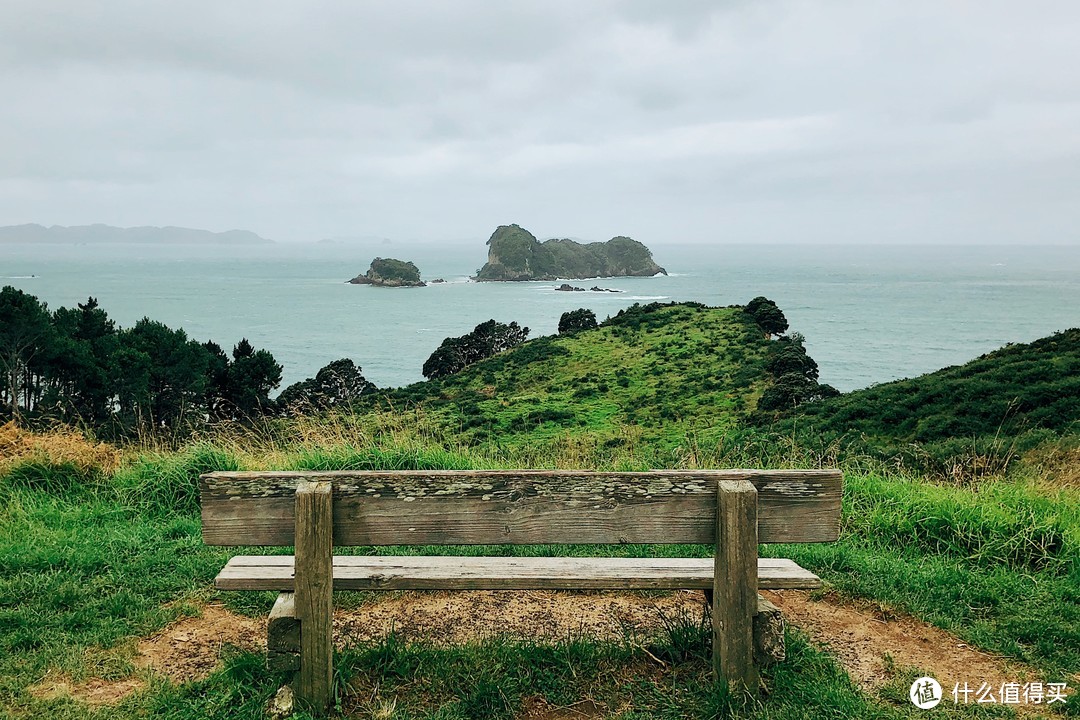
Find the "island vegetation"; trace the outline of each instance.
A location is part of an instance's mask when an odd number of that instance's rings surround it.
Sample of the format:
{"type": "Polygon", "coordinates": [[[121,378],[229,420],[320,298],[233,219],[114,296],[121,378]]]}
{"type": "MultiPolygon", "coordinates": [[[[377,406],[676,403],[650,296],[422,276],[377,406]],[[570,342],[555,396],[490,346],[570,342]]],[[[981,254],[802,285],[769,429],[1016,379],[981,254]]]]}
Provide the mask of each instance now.
{"type": "Polygon", "coordinates": [[[593,278],[598,277],[667,275],[666,271],[653,261],[651,251],[641,243],[625,236],[615,237],[608,241],[583,244],[567,239],[552,239],[540,242],[528,231],[515,224],[498,227],[487,242],[489,250],[487,263],[477,272],[476,279],[480,281],[515,281],[593,278]]]}
{"type": "Polygon", "coordinates": [[[427,285],[421,279],[420,271],[414,263],[391,258],[376,257],[371,263],[369,269],[364,273],[353,278],[349,282],[353,284],[365,284],[383,287],[423,287],[427,285]]]}

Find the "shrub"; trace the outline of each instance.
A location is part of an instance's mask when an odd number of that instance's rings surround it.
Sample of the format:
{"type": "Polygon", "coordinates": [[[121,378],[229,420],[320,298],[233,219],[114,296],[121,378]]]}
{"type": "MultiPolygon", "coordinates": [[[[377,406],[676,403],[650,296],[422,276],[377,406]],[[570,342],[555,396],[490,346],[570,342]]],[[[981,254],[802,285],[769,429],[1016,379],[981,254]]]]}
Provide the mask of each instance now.
{"type": "Polygon", "coordinates": [[[576,332],[584,330],[595,329],[597,326],[596,314],[591,310],[585,308],[581,308],[576,310],[566,312],[561,315],[558,327],[559,334],[564,334],[576,332]]]}

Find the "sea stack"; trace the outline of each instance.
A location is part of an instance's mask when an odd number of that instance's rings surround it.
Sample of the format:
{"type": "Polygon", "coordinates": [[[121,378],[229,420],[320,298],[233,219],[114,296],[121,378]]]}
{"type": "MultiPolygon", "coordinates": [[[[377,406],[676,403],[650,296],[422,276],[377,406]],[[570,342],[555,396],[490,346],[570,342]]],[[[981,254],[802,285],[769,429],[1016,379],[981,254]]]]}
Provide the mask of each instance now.
{"type": "Polygon", "coordinates": [[[649,277],[667,272],[653,261],[651,252],[645,245],[628,237],[618,236],[606,242],[581,243],[568,239],[551,239],[541,242],[528,231],[515,224],[498,227],[487,242],[489,249],[487,263],[479,270],[475,279],[481,281],[518,281],[568,279],[627,276],[649,277]]]}
{"type": "Polygon", "coordinates": [[[367,272],[348,281],[352,284],[367,284],[382,287],[423,287],[427,284],[421,280],[420,271],[414,263],[391,258],[382,258],[376,257],[372,262],[367,272]]]}

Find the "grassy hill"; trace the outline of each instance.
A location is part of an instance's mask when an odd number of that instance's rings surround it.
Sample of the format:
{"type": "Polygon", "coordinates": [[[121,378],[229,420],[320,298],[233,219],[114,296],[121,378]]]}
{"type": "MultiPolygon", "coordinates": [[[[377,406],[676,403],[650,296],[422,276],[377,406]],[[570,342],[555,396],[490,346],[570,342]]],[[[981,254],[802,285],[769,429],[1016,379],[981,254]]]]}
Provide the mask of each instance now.
{"type": "Polygon", "coordinates": [[[696,304],[655,304],[627,309],[593,329],[566,335],[537,338],[439,381],[422,382],[387,394],[382,400],[393,406],[418,402],[446,428],[455,432],[465,442],[473,445],[496,441],[503,444],[550,439],[567,432],[596,434],[613,446],[625,441],[624,428],[634,428],[647,441],[671,446],[691,432],[715,439],[736,426],[743,415],[753,408],[765,382],[764,355],[768,342],[750,317],[738,308],[710,308],[696,304]]]}
{"type": "Polygon", "coordinates": [[[779,434],[795,435],[802,443],[817,446],[834,444],[850,452],[866,452],[911,463],[928,470],[959,474],[1003,469],[1012,457],[1049,440],[1080,432],[1080,329],[1072,329],[1025,344],[1012,344],[967,363],[914,378],[877,385],[805,406],[769,426],[779,434]]]}
{"type": "MultiPolygon", "coordinates": [[[[1013,437],[1056,441],[1075,430],[1076,331],[996,352],[967,365],[807,405],[799,416],[754,429],[744,426],[769,380],[764,368],[769,341],[742,310],[683,304],[631,308],[592,331],[531,341],[445,379],[382,394],[373,408],[220,427],[175,451],[150,445],[116,448],[83,439],[78,433],[30,433],[11,424],[0,427],[0,718],[261,718],[283,678],[265,672],[265,652],[257,647],[216,647],[220,661],[208,676],[175,680],[140,664],[140,639],[159,637],[168,623],[224,606],[241,620],[266,616],[275,594],[216,592],[212,578],[236,549],[207,547],[201,537],[196,479],[204,471],[245,469],[468,469],[520,467],[620,469],[817,465],[835,462],[823,454],[774,453],[764,441],[733,461],[729,438],[841,438],[861,433],[884,447],[899,447],[909,439],[946,443],[967,432],[993,435],[1005,411],[1013,437]],[[117,683],[134,683],[132,693],[100,707],[72,694],[117,683]],[[587,450],[558,444],[569,436],[587,450]],[[695,443],[693,454],[671,451],[695,443]]],[[[984,477],[975,485],[952,485],[849,456],[835,460],[845,471],[841,538],[833,544],[764,547],[764,554],[792,558],[821,576],[833,601],[873,609],[875,624],[925,621],[954,634],[949,640],[1007,660],[1032,679],[1075,684],[1080,675],[1080,491],[1028,467],[984,477]]],[[[912,681],[929,671],[885,659],[883,687],[860,687],[846,674],[834,649],[811,640],[796,622],[787,628],[788,661],[765,670],[763,702],[753,705],[724,694],[710,679],[709,625],[698,615],[668,618],[656,638],[627,627],[615,642],[575,636],[556,642],[483,638],[450,647],[403,640],[394,633],[372,641],[351,639],[335,659],[336,717],[440,719],[570,717],[547,708],[595,709],[594,717],[797,719],[827,717],[901,719],[923,717],[906,699],[912,681]]],[[[662,554],[707,557],[711,546],[484,547],[485,554],[662,554]]],[[[1009,708],[943,705],[936,712],[948,718],[1012,717],[1009,708]]],[[[383,603],[383,594],[342,592],[334,598],[339,609],[383,603]]],[[[454,554],[458,547],[402,547],[379,552],[454,554]]],[[[1078,716],[1076,696],[1047,716],[1078,716]]]]}

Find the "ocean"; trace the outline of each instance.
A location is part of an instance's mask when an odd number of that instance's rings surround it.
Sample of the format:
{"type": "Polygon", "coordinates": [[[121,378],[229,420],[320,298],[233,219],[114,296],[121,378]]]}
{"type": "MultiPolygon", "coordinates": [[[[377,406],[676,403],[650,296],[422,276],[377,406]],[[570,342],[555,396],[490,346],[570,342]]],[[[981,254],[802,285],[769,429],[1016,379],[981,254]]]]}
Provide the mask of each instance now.
{"type": "Polygon", "coordinates": [[[14,285],[55,307],[72,306],[93,296],[119,325],[128,327],[144,316],[185,330],[192,339],[215,341],[228,351],[241,338],[271,351],[284,368],[283,388],[339,358],[351,357],[377,386],[398,386],[421,380],[421,365],[445,337],[463,334],[488,318],[529,326],[532,337],[556,333],[560,314],[579,307],[591,308],[600,320],[636,302],[691,300],[713,305],[743,304],[761,294],[777,302],[820,366],[821,380],[845,391],[959,364],[1011,342],[1026,342],[1080,324],[1080,247],[959,246],[652,245],[655,260],[669,271],[669,276],[570,281],[574,286],[615,288],[621,293],[559,292],[553,282],[474,283],[467,280],[486,260],[486,248],[480,239],[473,244],[310,244],[224,247],[123,245],[0,245],[0,285],[14,285]],[[442,277],[448,282],[417,289],[353,286],[345,281],[365,271],[374,256],[413,260],[426,280],[442,277]]]}

